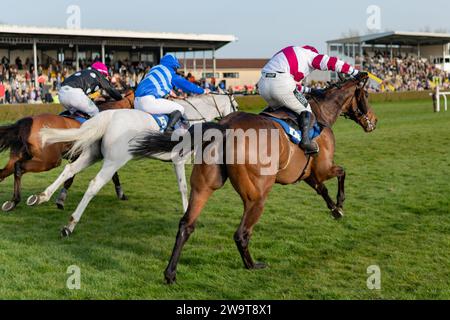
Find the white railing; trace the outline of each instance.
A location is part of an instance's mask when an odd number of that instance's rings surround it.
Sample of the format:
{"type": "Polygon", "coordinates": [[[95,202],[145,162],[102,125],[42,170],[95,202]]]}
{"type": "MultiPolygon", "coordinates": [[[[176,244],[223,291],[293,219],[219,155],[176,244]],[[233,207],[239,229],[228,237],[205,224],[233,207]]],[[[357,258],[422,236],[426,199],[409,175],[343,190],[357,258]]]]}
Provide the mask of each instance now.
{"type": "Polygon", "coordinates": [[[434,100],[435,98],[435,112],[440,112],[441,108],[441,97],[443,97],[444,101],[444,110],[447,111],[448,109],[448,102],[447,95],[450,95],[450,92],[441,92],[439,86],[436,86],[436,90],[434,94],[430,94],[433,95],[435,95],[434,100]]]}

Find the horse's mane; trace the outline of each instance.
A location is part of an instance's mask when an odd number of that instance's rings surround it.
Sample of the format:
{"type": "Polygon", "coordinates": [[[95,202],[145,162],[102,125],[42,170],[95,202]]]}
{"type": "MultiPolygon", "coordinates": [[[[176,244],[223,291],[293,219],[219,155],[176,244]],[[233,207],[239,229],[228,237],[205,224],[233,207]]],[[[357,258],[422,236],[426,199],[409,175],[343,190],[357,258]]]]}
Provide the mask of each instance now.
{"type": "Polygon", "coordinates": [[[355,79],[349,78],[347,79],[340,80],[336,82],[329,81],[327,84],[327,88],[326,86],[325,89],[327,91],[334,89],[340,89],[347,86],[350,82],[351,83],[353,84],[355,81],[355,79]]]}
{"type": "MultiPolygon", "coordinates": [[[[336,116],[336,112],[337,112],[336,108],[341,108],[336,103],[335,108],[323,107],[326,106],[331,106],[335,105],[331,103],[326,104],[326,97],[322,98],[311,97],[311,106],[316,117],[319,123],[326,126],[330,126],[333,122],[336,116]]],[[[349,78],[350,79],[345,79],[334,82],[329,82],[326,88],[324,89],[328,95],[332,90],[344,89],[355,83],[355,79],[349,78]]]]}

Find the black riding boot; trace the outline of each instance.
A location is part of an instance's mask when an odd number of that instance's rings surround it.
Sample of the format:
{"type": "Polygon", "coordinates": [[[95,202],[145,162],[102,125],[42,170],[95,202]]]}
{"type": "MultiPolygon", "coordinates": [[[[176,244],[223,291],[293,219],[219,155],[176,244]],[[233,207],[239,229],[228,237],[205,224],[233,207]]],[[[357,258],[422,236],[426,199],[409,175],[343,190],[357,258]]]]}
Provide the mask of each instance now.
{"type": "Polygon", "coordinates": [[[319,152],[319,148],[316,142],[310,140],[309,134],[311,127],[311,113],[307,111],[305,111],[300,114],[299,119],[299,125],[302,132],[302,140],[299,145],[305,152],[305,154],[309,155],[311,154],[315,154],[319,152]]]}
{"type": "Polygon", "coordinates": [[[182,113],[178,110],[173,112],[169,115],[169,118],[167,128],[165,131],[167,133],[172,133],[174,130],[175,126],[181,118],[182,117],[182,113]]]}

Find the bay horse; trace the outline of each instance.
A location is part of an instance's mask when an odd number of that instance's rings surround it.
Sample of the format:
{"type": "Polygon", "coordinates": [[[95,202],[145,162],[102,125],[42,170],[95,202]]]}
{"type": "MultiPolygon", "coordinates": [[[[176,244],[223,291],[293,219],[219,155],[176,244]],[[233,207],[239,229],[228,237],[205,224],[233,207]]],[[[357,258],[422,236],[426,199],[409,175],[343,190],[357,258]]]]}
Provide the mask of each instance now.
{"type": "MultiPolygon", "coordinates": [[[[4,168],[0,171],[0,182],[12,174],[14,175],[14,191],[12,200],[4,203],[1,209],[6,212],[12,211],[21,202],[21,179],[24,174],[30,172],[38,173],[48,171],[59,166],[65,154],[70,149],[70,144],[55,144],[46,146],[42,146],[39,134],[40,130],[45,127],[64,129],[72,129],[79,128],[80,124],[77,120],[59,115],[51,114],[44,114],[32,117],[28,117],[21,119],[14,124],[0,127],[0,152],[10,150],[10,157],[8,162],[4,168]]],[[[115,102],[106,102],[98,106],[100,111],[110,109],[128,109],[133,108],[134,102],[134,90],[127,90],[122,100],[115,102]]],[[[68,190],[73,182],[73,178],[66,182],[56,202],[58,208],[63,209],[68,190]]],[[[113,179],[119,199],[123,200],[127,199],[122,190],[118,174],[115,174],[113,179]]]]}
{"type": "MultiPolygon", "coordinates": [[[[343,168],[334,164],[335,140],[332,127],[341,114],[357,122],[367,132],[374,131],[378,120],[368,103],[368,94],[365,88],[368,79],[363,78],[361,81],[354,79],[343,80],[339,83],[328,87],[323,98],[312,99],[311,105],[318,122],[324,128],[316,140],[320,148],[319,154],[313,157],[305,155],[304,151],[296,144],[292,143],[280,124],[266,116],[240,112],[232,114],[216,124],[203,124],[202,132],[212,129],[220,130],[225,140],[230,139],[227,130],[248,130],[253,129],[257,131],[270,130],[277,132],[278,153],[275,158],[269,135],[263,142],[260,137],[256,143],[264,142],[272,151],[270,157],[277,163],[273,174],[261,174],[262,164],[259,160],[254,165],[250,160],[250,141],[232,146],[236,155],[240,151],[245,155],[243,164],[228,163],[220,164],[203,162],[194,166],[190,181],[191,191],[188,209],[180,222],[175,244],[169,263],[165,272],[165,278],[168,284],[176,282],[176,271],[182,248],[195,229],[196,222],[207,201],[215,191],[223,187],[228,178],[243,201],[244,213],[240,226],[233,237],[246,269],[257,269],[264,268],[266,264],[254,262],[249,252],[249,243],[254,226],[262,215],[268,194],[275,183],[286,185],[304,181],[323,197],[334,218],[339,219],[345,214],[343,208],[345,197],[344,189],[345,173],[343,168]],[[324,182],[337,176],[338,183],[337,204],[330,197],[324,182]]],[[[161,152],[167,152],[177,144],[164,135],[150,134],[139,141],[132,151],[135,156],[153,156],[161,152]]],[[[231,152],[225,148],[225,153],[231,152]]]]}
{"type": "MultiPolygon", "coordinates": [[[[118,110],[113,112],[106,111],[87,121],[78,129],[63,130],[47,128],[43,128],[40,132],[43,144],[50,143],[73,142],[70,154],[81,154],[77,160],[67,165],[59,177],[44,192],[29,197],[28,205],[38,205],[48,201],[60,185],[94,163],[102,159],[104,164],[97,175],[91,182],[87,190],[75,211],[71,216],[69,223],[60,231],[63,238],[71,235],[89,203],[106,183],[110,180],[114,173],[134,157],[128,150],[134,138],[147,132],[160,132],[160,126],[152,115],[139,110],[118,110]]],[[[238,106],[234,96],[226,94],[209,94],[207,95],[196,96],[182,100],[176,100],[185,107],[185,116],[190,124],[206,122],[221,118],[237,110],[238,106]]],[[[173,162],[178,184],[182,199],[184,213],[188,204],[188,195],[184,162],[173,162]]],[[[171,161],[171,153],[154,157],[154,159],[165,161],[171,161]]]]}

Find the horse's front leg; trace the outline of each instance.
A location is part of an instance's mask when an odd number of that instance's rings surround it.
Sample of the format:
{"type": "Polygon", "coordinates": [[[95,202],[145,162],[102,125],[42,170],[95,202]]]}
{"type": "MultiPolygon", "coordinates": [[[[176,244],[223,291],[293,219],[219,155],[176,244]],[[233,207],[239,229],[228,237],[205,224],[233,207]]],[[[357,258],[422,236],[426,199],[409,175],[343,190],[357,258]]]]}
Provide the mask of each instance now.
{"type": "Polygon", "coordinates": [[[115,188],[116,194],[119,200],[125,201],[129,200],[127,196],[124,194],[123,189],[121,185],[120,179],[118,173],[116,172],[113,177],[112,179],[115,186],[115,188]]]}
{"type": "Polygon", "coordinates": [[[64,182],[64,186],[61,190],[57,198],[55,203],[56,203],[58,209],[63,210],[64,210],[65,204],[66,198],[67,200],[67,195],[68,191],[72,185],[74,181],[75,176],[73,176],[66,181],[64,182]]]}
{"type": "Polygon", "coordinates": [[[328,189],[326,187],[323,182],[319,182],[312,176],[305,180],[318,194],[322,196],[331,212],[332,216],[336,219],[341,219],[344,215],[344,214],[343,210],[336,205],[329,195],[328,189]]]}
{"type": "Polygon", "coordinates": [[[343,207],[345,199],[345,182],[346,174],[345,170],[341,167],[336,167],[338,183],[337,203],[337,207],[341,209],[343,213],[343,207]]]}

